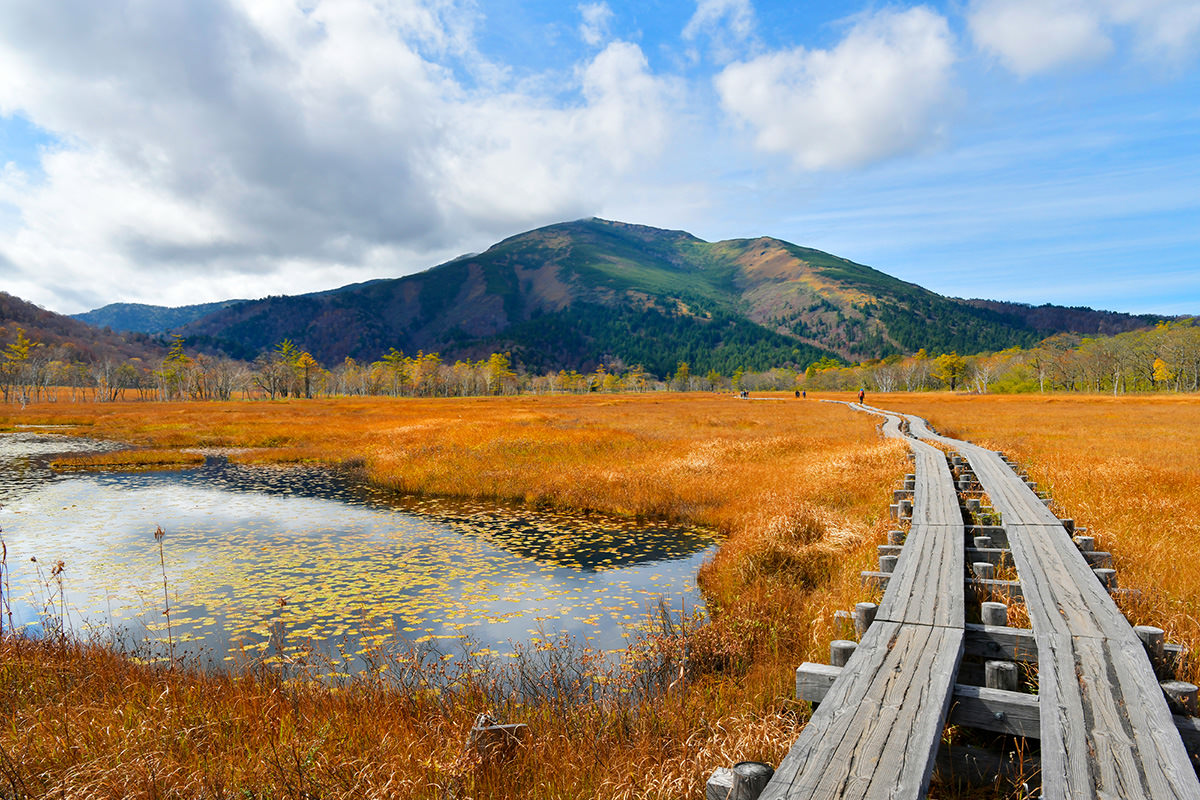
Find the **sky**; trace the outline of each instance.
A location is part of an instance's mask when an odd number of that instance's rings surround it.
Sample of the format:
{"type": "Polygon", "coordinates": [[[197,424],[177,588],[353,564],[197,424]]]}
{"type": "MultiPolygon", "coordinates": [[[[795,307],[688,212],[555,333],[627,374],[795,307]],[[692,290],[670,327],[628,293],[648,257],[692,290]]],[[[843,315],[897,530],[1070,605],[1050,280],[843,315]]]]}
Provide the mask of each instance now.
{"type": "Polygon", "coordinates": [[[118,301],[173,305],[321,290],[368,279],[410,274],[540,225],[593,216],[687,231],[709,241],[766,235],[831,252],[947,295],[1167,314],[1200,314],[1200,0],[961,0],[924,4],[794,0],[152,0],[5,0],[0,19],[0,289],[66,314],[118,301]]]}

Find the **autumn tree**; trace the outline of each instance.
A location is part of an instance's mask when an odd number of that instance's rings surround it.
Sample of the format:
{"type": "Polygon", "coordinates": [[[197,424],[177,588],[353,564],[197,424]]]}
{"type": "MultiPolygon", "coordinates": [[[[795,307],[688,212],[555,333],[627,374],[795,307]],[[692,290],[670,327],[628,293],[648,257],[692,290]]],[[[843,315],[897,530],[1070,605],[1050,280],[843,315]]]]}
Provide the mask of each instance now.
{"type": "Polygon", "coordinates": [[[954,353],[939,355],[934,361],[932,376],[947,386],[952,392],[956,389],[958,384],[966,374],[967,365],[964,359],[954,353]]]}

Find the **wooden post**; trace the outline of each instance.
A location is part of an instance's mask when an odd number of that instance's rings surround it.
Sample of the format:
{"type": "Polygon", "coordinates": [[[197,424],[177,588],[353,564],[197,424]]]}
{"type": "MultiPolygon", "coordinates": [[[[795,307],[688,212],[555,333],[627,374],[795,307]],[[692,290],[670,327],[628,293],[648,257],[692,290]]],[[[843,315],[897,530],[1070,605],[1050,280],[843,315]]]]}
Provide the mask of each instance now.
{"type": "Polygon", "coordinates": [[[1145,648],[1152,664],[1158,667],[1163,660],[1165,633],[1163,629],[1151,626],[1141,625],[1134,627],[1134,631],[1145,648]]]}
{"type": "Polygon", "coordinates": [[[879,563],[880,571],[886,573],[893,573],[899,557],[892,555],[879,555],[879,563]]]}
{"type": "Polygon", "coordinates": [[[830,646],[830,664],[833,666],[844,667],[857,647],[857,642],[846,640],[833,640],[830,646]]]}
{"type": "Polygon", "coordinates": [[[1000,602],[982,602],[981,607],[982,623],[987,626],[996,626],[1003,627],[1007,626],[1007,604],[1000,602]]]}
{"type": "Polygon", "coordinates": [[[1110,592],[1118,588],[1116,569],[1107,568],[1095,568],[1093,571],[1104,586],[1110,592]]]}
{"type": "Polygon", "coordinates": [[[981,509],[981,501],[977,498],[968,498],[966,501],[966,506],[967,510],[973,513],[979,513],[981,509]]]}
{"type": "Polygon", "coordinates": [[[1191,683],[1180,681],[1167,681],[1160,684],[1166,696],[1169,705],[1174,713],[1189,716],[1197,716],[1197,701],[1198,687],[1191,683]]]}
{"type": "Polygon", "coordinates": [[[512,756],[528,732],[528,727],[524,724],[497,724],[488,714],[480,714],[470,732],[468,742],[468,746],[478,751],[486,759],[504,759],[512,756]]]}
{"type": "Polygon", "coordinates": [[[899,501],[899,513],[901,518],[911,518],[913,509],[913,503],[911,499],[903,499],[899,501]]]}
{"type": "Polygon", "coordinates": [[[1074,536],[1075,532],[1075,520],[1071,518],[1065,518],[1060,520],[1069,535],[1074,536]]]}
{"type": "Polygon", "coordinates": [[[706,783],[706,800],[727,800],[732,790],[733,784],[733,771],[727,767],[717,767],[706,783]]]}
{"type": "Polygon", "coordinates": [[[985,688],[1009,691],[1016,691],[1018,687],[1018,671],[1015,662],[995,660],[985,661],[985,688]]]}
{"type": "Polygon", "coordinates": [[[765,788],[774,773],[774,768],[769,765],[759,762],[739,762],[733,766],[733,786],[729,796],[729,800],[756,800],[765,788]]]}
{"type": "Polygon", "coordinates": [[[897,546],[903,545],[906,537],[905,531],[900,530],[893,530],[888,532],[888,545],[897,546]]]}
{"type": "Polygon", "coordinates": [[[877,604],[868,602],[856,603],[854,615],[854,621],[856,634],[861,640],[874,620],[877,612],[877,604]]]}
{"type": "Polygon", "coordinates": [[[1073,537],[1076,545],[1080,551],[1085,553],[1094,551],[1095,543],[1094,537],[1090,536],[1083,536],[1081,535],[1073,537]]]}
{"type": "Polygon", "coordinates": [[[975,536],[973,539],[975,548],[980,549],[988,549],[992,547],[992,538],[989,536],[975,536]]]}
{"type": "Polygon", "coordinates": [[[990,562],[978,561],[972,563],[972,569],[974,573],[979,579],[990,580],[994,578],[994,565],[990,562]]]}

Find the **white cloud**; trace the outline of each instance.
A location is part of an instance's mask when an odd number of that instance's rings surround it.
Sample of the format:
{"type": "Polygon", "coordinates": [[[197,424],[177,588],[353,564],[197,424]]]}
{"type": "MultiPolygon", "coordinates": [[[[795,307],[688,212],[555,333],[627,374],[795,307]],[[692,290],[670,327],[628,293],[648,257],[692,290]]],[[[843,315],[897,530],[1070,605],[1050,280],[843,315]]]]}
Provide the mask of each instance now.
{"type": "Polygon", "coordinates": [[[1115,41],[1127,32],[1140,59],[1176,67],[1193,58],[1200,47],[1200,5],[1193,0],[974,0],[967,16],[968,26],[976,46],[1022,77],[1064,68],[1084,66],[1109,58],[1116,49],[1115,41]]]}
{"type": "Polygon", "coordinates": [[[697,8],[682,32],[684,40],[694,41],[703,37],[708,39],[715,58],[720,62],[727,62],[733,59],[742,47],[753,40],[756,26],[755,14],[750,0],[697,0],[697,8]]]}
{"type": "Polygon", "coordinates": [[[582,4],[578,7],[582,20],[579,28],[581,37],[588,45],[596,46],[602,43],[609,35],[609,26],[613,17],[613,12],[606,2],[593,2],[582,4]]]}
{"type": "Polygon", "coordinates": [[[1108,56],[1114,46],[1104,31],[1094,5],[1070,0],[984,0],[975,5],[968,17],[968,25],[977,47],[995,57],[1016,74],[1026,76],[1058,67],[1098,61],[1108,56]]]}
{"type": "Polygon", "coordinates": [[[133,3],[121,12],[86,0],[54,4],[21,0],[0,15],[0,114],[21,113],[63,142],[44,156],[36,179],[10,167],[0,172],[0,202],[16,207],[17,229],[0,237],[0,269],[11,292],[69,311],[116,299],[175,302],[328,288],[341,282],[409,271],[521,228],[597,211],[622,175],[653,159],[664,143],[674,89],[651,72],[638,46],[614,41],[579,65],[573,86],[555,85],[556,97],[494,87],[505,73],[472,50],[473,12],[448,0],[248,0],[133,3]],[[474,86],[455,77],[455,64],[476,74],[474,86]]]}
{"type": "Polygon", "coordinates": [[[805,169],[841,168],[857,166],[923,147],[938,136],[941,112],[949,95],[954,43],[945,18],[921,6],[903,12],[883,11],[860,19],[840,43],[828,51],[799,48],[775,52],[728,66],[715,79],[723,108],[756,130],[756,145],[767,152],[786,153],[805,169]]]}

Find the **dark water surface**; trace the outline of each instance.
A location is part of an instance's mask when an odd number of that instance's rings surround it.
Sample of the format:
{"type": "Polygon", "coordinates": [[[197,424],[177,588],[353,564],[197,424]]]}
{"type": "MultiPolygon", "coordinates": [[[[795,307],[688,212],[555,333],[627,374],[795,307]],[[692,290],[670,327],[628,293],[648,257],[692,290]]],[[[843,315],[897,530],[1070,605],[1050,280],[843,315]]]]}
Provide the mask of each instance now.
{"type": "Polygon", "coordinates": [[[240,466],[215,456],[201,468],[165,471],[56,473],[48,467],[50,455],[110,448],[101,443],[47,433],[0,434],[0,509],[15,624],[37,629],[46,614],[64,608],[67,625],[77,632],[104,630],[160,656],[165,652],[163,569],[153,531],[162,526],[172,632],[178,647],[203,660],[238,662],[304,646],[352,660],[367,647],[428,641],[452,653],[466,636],[497,655],[511,652],[514,644],[567,632],[588,648],[619,650],[654,600],[664,596],[673,608],[700,606],[694,574],[716,545],[711,532],[595,516],[538,511],[485,503],[406,499],[366,487],[339,473],[320,469],[240,466]],[[61,593],[51,569],[62,560],[61,593]]]}

